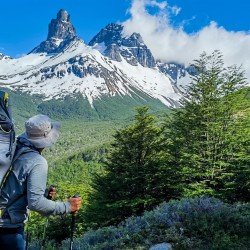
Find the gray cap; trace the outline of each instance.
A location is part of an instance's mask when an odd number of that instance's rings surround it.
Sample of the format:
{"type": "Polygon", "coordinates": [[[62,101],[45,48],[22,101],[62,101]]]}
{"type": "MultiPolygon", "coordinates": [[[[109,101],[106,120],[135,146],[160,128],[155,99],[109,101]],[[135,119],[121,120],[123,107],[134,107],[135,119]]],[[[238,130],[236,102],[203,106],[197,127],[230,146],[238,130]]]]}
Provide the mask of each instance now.
{"type": "Polygon", "coordinates": [[[44,148],[53,146],[56,142],[59,136],[60,132],[60,127],[61,127],[60,123],[55,122],[51,122],[51,120],[48,116],[39,114],[41,115],[37,115],[30,118],[25,122],[25,126],[26,132],[19,136],[25,138],[29,140],[36,148],[44,148]]]}

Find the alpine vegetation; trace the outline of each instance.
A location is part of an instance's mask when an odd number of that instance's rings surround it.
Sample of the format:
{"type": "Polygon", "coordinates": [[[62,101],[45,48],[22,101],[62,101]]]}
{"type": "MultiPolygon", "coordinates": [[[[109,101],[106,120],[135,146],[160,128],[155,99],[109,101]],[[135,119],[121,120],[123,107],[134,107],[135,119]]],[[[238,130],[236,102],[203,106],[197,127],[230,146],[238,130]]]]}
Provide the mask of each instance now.
{"type": "MultiPolygon", "coordinates": [[[[75,250],[99,250],[103,249],[116,250],[129,250],[136,249],[147,250],[153,245],[165,242],[170,244],[172,248],[177,250],[196,249],[202,250],[215,249],[241,249],[248,250],[250,245],[249,232],[250,234],[249,206],[243,205],[230,205],[213,198],[207,198],[197,198],[193,199],[189,198],[168,202],[162,203],[153,210],[149,212],[145,212],[143,216],[139,217],[131,217],[120,224],[116,227],[112,226],[102,228],[95,231],[89,231],[82,236],[75,240],[75,250]]],[[[62,243],[62,249],[67,249],[68,241],[62,243]]]]}

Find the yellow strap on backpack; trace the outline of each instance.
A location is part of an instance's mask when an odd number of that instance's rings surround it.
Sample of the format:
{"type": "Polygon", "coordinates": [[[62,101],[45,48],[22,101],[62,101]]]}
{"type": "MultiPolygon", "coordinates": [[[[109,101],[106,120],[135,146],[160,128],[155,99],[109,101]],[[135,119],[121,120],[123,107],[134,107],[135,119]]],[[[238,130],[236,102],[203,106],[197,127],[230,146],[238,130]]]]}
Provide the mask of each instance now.
{"type": "Polygon", "coordinates": [[[8,106],[8,98],[9,96],[7,92],[5,92],[4,95],[4,101],[6,105],[7,108],[8,106]]]}

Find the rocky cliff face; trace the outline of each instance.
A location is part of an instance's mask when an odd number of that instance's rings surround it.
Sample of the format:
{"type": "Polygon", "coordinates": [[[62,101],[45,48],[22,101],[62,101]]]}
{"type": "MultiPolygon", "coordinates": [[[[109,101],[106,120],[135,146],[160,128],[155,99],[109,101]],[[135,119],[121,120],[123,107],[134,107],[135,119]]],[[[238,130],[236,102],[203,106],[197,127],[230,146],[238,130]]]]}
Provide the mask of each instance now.
{"type": "Polygon", "coordinates": [[[165,74],[170,76],[175,83],[179,78],[184,77],[188,74],[187,73],[185,66],[183,65],[172,63],[167,63],[157,62],[157,66],[161,72],[163,72],[165,74]]]}
{"type": "Polygon", "coordinates": [[[47,40],[43,42],[33,50],[32,49],[31,53],[58,53],[62,52],[67,44],[75,39],[77,39],[76,34],[75,28],[73,26],[70,20],[70,16],[65,10],[61,9],[58,13],[56,19],[52,19],[49,25],[47,40]]]}
{"type": "Polygon", "coordinates": [[[104,55],[110,58],[119,62],[124,58],[128,63],[134,66],[140,64],[145,67],[149,67],[150,68],[155,67],[155,60],[151,52],[144,43],[142,38],[140,34],[134,33],[128,37],[123,37],[123,29],[122,25],[116,24],[110,24],[103,29],[90,41],[89,45],[98,47],[98,45],[104,45],[105,49],[102,51],[104,55]]]}

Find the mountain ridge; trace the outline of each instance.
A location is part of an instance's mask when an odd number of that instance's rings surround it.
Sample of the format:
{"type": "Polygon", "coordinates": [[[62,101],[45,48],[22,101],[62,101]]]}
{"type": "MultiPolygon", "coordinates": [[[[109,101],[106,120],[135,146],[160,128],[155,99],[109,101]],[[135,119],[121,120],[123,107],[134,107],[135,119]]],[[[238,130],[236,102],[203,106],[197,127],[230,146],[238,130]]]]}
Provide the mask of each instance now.
{"type": "Polygon", "coordinates": [[[176,80],[181,70],[188,75],[184,67],[176,67],[175,75],[171,75],[166,64],[156,61],[151,52],[143,41],[139,33],[134,33],[130,36],[124,38],[123,31],[123,27],[118,24],[109,24],[103,29],[92,39],[88,45],[80,38],[76,35],[76,31],[70,20],[70,15],[64,10],[59,10],[57,17],[50,22],[47,39],[41,43],[25,56],[15,59],[4,56],[4,60],[0,60],[0,86],[34,95],[42,96],[43,103],[49,100],[62,100],[68,96],[74,97],[80,95],[89,102],[90,106],[95,109],[94,103],[103,99],[116,96],[120,98],[138,96],[144,104],[145,96],[149,96],[149,100],[158,100],[164,105],[168,107],[174,108],[179,106],[179,101],[182,95],[176,80]]]}

